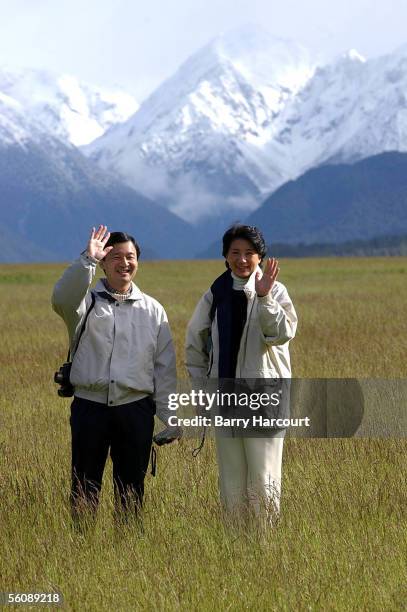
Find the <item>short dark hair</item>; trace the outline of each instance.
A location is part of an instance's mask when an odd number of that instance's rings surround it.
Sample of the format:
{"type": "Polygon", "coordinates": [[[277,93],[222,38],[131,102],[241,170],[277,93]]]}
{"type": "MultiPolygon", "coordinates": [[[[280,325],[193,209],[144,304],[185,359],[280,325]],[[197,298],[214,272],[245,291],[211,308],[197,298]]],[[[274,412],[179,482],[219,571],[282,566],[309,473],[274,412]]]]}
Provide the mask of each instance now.
{"type": "Polygon", "coordinates": [[[110,246],[114,246],[115,244],[127,242],[132,242],[135,247],[137,255],[137,259],[139,259],[141,252],[140,248],[138,244],[135,240],[134,237],[124,232],[111,232],[108,240],[105,246],[105,248],[110,246]]]}
{"type": "Polygon", "coordinates": [[[225,233],[223,237],[223,244],[222,255],[226,257],[232,242],[237,239],[244,239],[251,243],[255,251],[260,257],[262,262],[267,253],[267,247],[263,235],[257,227],[240,224],[233,224],[225,233]]]}

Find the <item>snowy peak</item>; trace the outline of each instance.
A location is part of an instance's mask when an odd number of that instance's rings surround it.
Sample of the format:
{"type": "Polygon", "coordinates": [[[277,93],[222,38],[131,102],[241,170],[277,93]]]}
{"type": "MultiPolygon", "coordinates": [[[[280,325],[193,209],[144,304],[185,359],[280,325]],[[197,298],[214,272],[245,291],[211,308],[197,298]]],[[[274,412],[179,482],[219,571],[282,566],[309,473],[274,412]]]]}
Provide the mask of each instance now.
{"type": "Polygon", "coordinates": [[[151,129],[157,132],[157,120],[159,125],[162,119],[177,112],[184,116],[185,122],[180,117],[176,124],[189,127],[192,117],[203,116],[220,128],[226,121],[226,129],[229,130],[230,112],[237,116],[240,111],[240,104],[247,104],[247,99],[254,95],[259,99],[258,105],[264,104],[269,114],[277,112],[287,97],[296,93],[311,77],[315,68],[307,51],[296,43],[275,38],[260,28],[252,26],[220,35],[186,60],[172,77],[164,82],[142,105],[137,113],[124,128],[123,133],[131,123],[134,130],[142,130],[145,134],[151,129]],[[230,107],[226,109],[224,103],[227,98],[230,102],[230,107]]]}
{"type": "Polygon", "coordinates": [[[5,94],[0,91],[0,146],[18,145],[23,148],[28,141],[40,143],[49,140],[48,133],[39,127],[27,117],[25,110],[22,104],[13,98],[5,94]]]}
{"type": "Polygon", "coordinates": [[[114,173],[128,184],[192,223],[218,230],[235,219],[243,219],[271,193],[288,180],[296,178],[313,167],[332,162],[351,162],[387,151],[407,151],[407,44],[386,56],[366,60],[353,48],[322,66],[300,44],[273,36],[259,26],[248,26],[219,35],[185,61],[171,77],[161,84],[139,108],[133,98],[122,92],[111,92],[83,83],[73,76],[30,70],[0,70],[0,143],[18,143],[23,148],[30,139],[57,151],[62,142],[74,145],[89,143],[82,149],[104,169],[114,173]]]}
{"type": "Polygon", "coordinates": [[[282,97],[275,92],[280,91],[286,95],[298,92],[310,78],[314,72],[315,66],[308,51],[298,43],[274,37],[258,26],[250,26],[230,31],[217,37],[189,58],[179,69],[176,74],[156,91],[159,96],[171,84],[178,100],[206,82],[218,79],[224,75],[232,75],[234,79],[246,84],[267,98],[267,104],[276,107],[276,98],[282,97]]]}
{"type": "Polygon", "coordinates": [[[350,162],[386,151],[407,151],[407,116],[406,112],[407,86],[407,53],[396,53],[366,61],[353,51],[344,55],[325,67],[317,70],[314,77],[297,97],[290,111],[291,117],[286,117],[287,122],[291,125],[291,142],[293,153],[297,158],[295,169],[297,175],[313,166],[328,162],[350,162]]]}
{"type": "Polygon", "coordinates": [[[345,57],[349,58],[349,59],[357,62],[358,61],[365,64],[366,60],[356,49],[350,49],[345,55],[345,57]]]}
{"type": "Polygon", "coordinates": [[[314,63],[309,52],[302,46],[296,42],[276,37],[259,26],[250,25],[222,34],[212,42],[220,57],[227,59],[243,76],[249,82],[257,88],[280,86],[292,92],[298,91],[311,77],[314,69],[314,63]]]}
{"type": "Polygon", "coordinates": [[[86,149],[104,168],[117,172],[123,179],[152,197],[157,198],[182,217],[194,221],[226,211],[236,211],[232,218],[242,217],[241,211],[254,209],[271,193],[286,181],[296,178],[312,167],[332,162],[351,162],[386,151],[407,151],[407,45],[386,56],[367,60],[354,48],[323,65],[318,65],[307,50],[296,43],[276,38],[260,28],[251,26],[220,35],[188,59],[175,74],[158,88],[129,121],[112,129],[86,149]]]}
{"type": "Polygon", "coordinates": [[[117,173],[133,186],[156,199],[162,197],[172,210],[187,219],[191,219],[191,202],[193,193],[195,221],[201,214],[210,214],[219,209],[220,197],[227,200],[226,206],[256,205],[253,195],[266,188],[276,180],[282,180],[279,169],[273,168],[273,161],[265,158],[261,150],[279,128],[279,117],[286,106],[313,74],[314,66],[307,51],[295,43],[278,39],[258,28],[251,27],[220,35],[194,54],[142,104],[138,112],[125,123],[114,127],[85,149],[101,166],[117,173]],[[224,188],[225,180],[228,184],[228,196],[224,188]],[[208,183],[214,192],[208,194],[208,183]]]}
{"type": "Polygon", "coordinates": [[[44,129],[63,141],[68,142],[77,146],[85,144],[102,135],[110,126],[125,120],[137,110],[138,106],[135,100],[129,95],[120,91],[107,91],[79,81],[76,77],[68,75],[58,75],[45,71],[29,69],[20,70],[0,69],[0,92],[14,99],[21,104],[27,114],[42,125],[44,129]]]}
{"type": "Polygon", "coordinates": [[[23,142],[30,135],[26,128],[21,105],[14,99],[0,92],[0,145],[6,145],[23,142]]]}

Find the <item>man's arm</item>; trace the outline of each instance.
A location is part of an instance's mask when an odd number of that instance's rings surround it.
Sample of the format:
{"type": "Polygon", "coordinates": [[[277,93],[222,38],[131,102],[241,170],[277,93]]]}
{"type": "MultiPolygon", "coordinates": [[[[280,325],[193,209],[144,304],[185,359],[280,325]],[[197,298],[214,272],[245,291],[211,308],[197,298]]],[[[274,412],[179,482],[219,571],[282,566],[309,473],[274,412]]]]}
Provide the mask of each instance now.
{"type": "Polygon", "coordinates": [[[52,306],[55,312],[62,317],[67,327],[70,340],[71,341],[78,325],[86,312],[87,307],[86,298],[95,274],[97,261],[83,254],[73,264],[66,269],[59,281],[55,285],[52,296],[52,306]]]}
{"type": "Polygon", "coordinates": [[[71,343],[79,323],[86,312],[87,307],[86,300],[87,293],[95,275],[96,267],[97,263],[102,260],[113,247],[105,247],[110,235],[106,226],[100,225],[98,229],[92,228],[86,250],[64,273],[60,280],[55,285],[52,296],[52,307],[63,319],[67,325],[70,341],[71,343]]]}
{"type": "Polygon", "coordinates": [[[186,367],[191,378],[205,378],[207,374],[209,364],[208,341],[212,323],[210,318],[210,314],[213,298],[211,290],[208,290],[201,298],[196,307],[191,319],[188,324],[186,335],[186,367]]]}

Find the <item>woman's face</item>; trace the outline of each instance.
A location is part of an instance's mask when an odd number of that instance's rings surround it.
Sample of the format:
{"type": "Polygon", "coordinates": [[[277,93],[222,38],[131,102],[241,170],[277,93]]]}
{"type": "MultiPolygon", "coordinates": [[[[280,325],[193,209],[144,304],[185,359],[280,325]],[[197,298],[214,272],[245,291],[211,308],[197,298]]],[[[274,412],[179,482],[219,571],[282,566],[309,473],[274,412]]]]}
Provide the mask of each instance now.
{"type": "Polygon", "coordinates": [[[255,250],[251,242],[244,239],[235,239],[231,244],[227,254],[226,259],[232,272],[237,276],[241,278],[248,278],[255,270],[261,260],[260,256],[255,250]]]}

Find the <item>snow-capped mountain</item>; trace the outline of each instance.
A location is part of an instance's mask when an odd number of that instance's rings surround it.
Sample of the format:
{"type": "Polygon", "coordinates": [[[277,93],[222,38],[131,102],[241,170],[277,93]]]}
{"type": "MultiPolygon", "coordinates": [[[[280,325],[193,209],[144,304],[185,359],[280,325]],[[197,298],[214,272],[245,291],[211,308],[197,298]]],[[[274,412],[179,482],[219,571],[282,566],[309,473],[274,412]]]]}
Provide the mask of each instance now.
{"type": "Polygon", "coordinates": [[[135,111],[137,104],[125,94],[111,94],[82,83],[73,77],[57,76],[37,70],[0,70],[0,204],[9,221],[0,230],[24,232],[34,206],[43,200],[48,203],[38,209],[41,214],[51,215],[53,206],[69,207],[70,224],[76,217],[69,203],[75,193],[75,207],[81,208],[78,190],[94,214],[100,205],[114,220],[120,207],[118,192],[129,201],[128,218],[134,213],[138,219],[143,207],[151,207],[145,227],[156,233],[154,246],[158,255],[167,238],[168,228],[173,223],[173,237],[185,236],[183,243],[171,242],[172,256],[178,257],[189,252],[185,245],[191,237],[191,253],[222,232],[229,222],[246,219],[272,193],[284,183],[296,179],[311,169],[328,163],[353,162],[387,151],[407,151],[407,45],[384,57],[366,60],[353,50],[324,65],[319,65],[304,48],[295,43],[275,38],[256,26],[222,34],[192,56],[135,111]],[[91,141],[82,151],[92,158],[87,161],[74,145],[91,141]],[[143,198],[119,184],[121,179],[148,198],[143,198]],[[10,207],[8,202],[19,202],[19,226],[13,225],[18,206],[10,207]],[[166,206],[169,211],[156,207],[152,200],[166,206]],[[184,221],[198,225],[198,232],[184,221]]]}
{"type": "Polygon", "coordinates": [[[228,209],[246,211],[257,206],[263,194],[286,179],[286,174],[265,149],[265,144],[270,142],[278,129],[280,115],[311,77],[315,69],[309,53],[298,44],[273,37],[257,27],[250,27],[219,36],[185,62],[173,77],[162,84],[141,106],[137,113],[125,123],[114,127],[84,150],[102,166],[117,173],[133,186],[168,205],[170,209],[186,219],[194,221],[203,216],[215,215],[228,209]]]}
{"type": "Polygon", "coordinates": [[[138,109],[138,104],[132,96],[122,91],[107,90],[79,81],[76,77],[65,74],[59,75],[44,71],[31,69],[25,69],[13,70],[5,68],[0,68],[0,94],[14,100],[21,105],[27,115],[32,118],[34,123],[39,122],[43,128],[64,142],[68,142],[77,146],[87,144],[104,133],[108,128],[129,118],[138,109]]]}
{"type": "Polygon", "coordinates": [[[380,58],[366,60],[353,50],[320,67],[305,49],[295,43],[275,38],[255,26],[221,35],[186,61],[174,76],[160,86],[128,121],[112,128],[84,149],[103,167],[115,172],[131,185],[162,202],[182,217],[193,222],[201,221],[206,217],[243,218],[284,182],[294,179],[312,167],[329,162],[350,162],[388,150],[407,151],[407,46],[380,58]]]}
{"type": "Polygon", "coordinates": [[[167,257],[182,257],[186,251],[190,253],[196,242],[192,228],[178,217],[120,182],[83,155],[76,147],[55,137],[27,113],[20,103],[4,94],[0,94],[0,235],[8,243],[0,253],[0,261],[43,260],[64,260],[73,258],[83,249],[90,227],[101,222],[107,224],[112,230],[123,230],[135,235],[142,246],[143,256],[167,257]]]}
{"type": "Polygon", "coordinates": [[[0,148],[3,149],[15,145],[23,148],[30,142],[35,143],[40,146],[50,147],[51,151],[55,146],[59,147],[60,142],[55,139],[49,131],[44,129],[40,123],[36,123],[33,118],[26,111],[25,107],[17,100],[5,94],[0,91],[0,148]]]}
{"type": "Polygon", "coordinates": [[[275,150],[278,146],[282,152],[279,163],[284,166],[287,178],[293,179],[312,167],[318,165],[335,156],[339,142],[350,137],[354,123],[352,113],[359,104],[359,94],[355,87],[360,84],[365,70],[365,60],[356,51],[352,50],[325,66],[317,68],[313,76],[282,114],[275,135],[264,147],[269,155],[276,157],[275,150]]]}
{"type": "Polygon", "coordinates": [[[30,137],[30,129],[26,124],[21,104],[12,98],[0,92],[0,144],[5,145],[22,142],[30,137]]]}
{"type": "MultiPolygon", "coordinates": [[[[281,117],[284,127],[275,138],[289,151],[289,166],[294,177],[315,166],[325,163],[351,162],[387,151],[407,151],[407,46],[389,55],[366,61],[354,49],[326,66],[317,69],[313,77],[281,117]]],[[[273,141],[267,145],[272,155],[273,141]]]]}
{"type": "Polygon", "coordinates": [[[364,62],[360,67],[352,82],[353,87],[348,83],[346,94],[347,101],[342,108],[342,115],[345,120],[341,129],[337,130],[338,141],[331,148],[329,160],[352,161],[386,151],[407,151],[407,45],[391,54],[364,62]]]}

